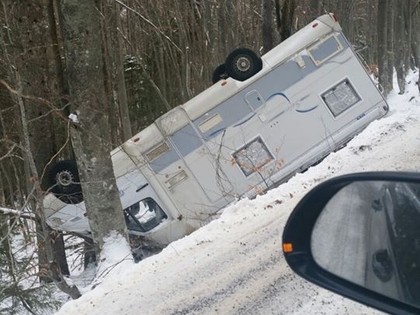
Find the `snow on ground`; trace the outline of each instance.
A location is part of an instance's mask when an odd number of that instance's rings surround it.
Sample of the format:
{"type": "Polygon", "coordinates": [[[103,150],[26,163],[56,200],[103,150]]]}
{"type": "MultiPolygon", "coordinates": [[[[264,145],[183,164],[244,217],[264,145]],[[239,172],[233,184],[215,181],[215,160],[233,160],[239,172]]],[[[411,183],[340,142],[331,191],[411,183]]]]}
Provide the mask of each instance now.
{"type": "Polygon", "coordinates": [[[188,236],[171,244],[160,253],[135,264],[127,263],[110,271],[100,284],[77,300],[66,303],[56,315],[89,314],[113,315],[182,314],[363,314],[381,314],[379,312],[315,286],[295,275],[286,264],[281,249],[281,238],[284,225],[292,209],[310,188],[331,177],[351,172],[383,170],[405,170],[420,171],[420,98],[413,73],[407,79],[408,85],[407,92],[402,96],[393,91],[388,99],[390,110],[386,117],[372,123],[341,150],[331,154],[323,161],[302,174],[296,175],[286,183],[253,200],[242,200],[225,209],[221,217],[188,236]]]}

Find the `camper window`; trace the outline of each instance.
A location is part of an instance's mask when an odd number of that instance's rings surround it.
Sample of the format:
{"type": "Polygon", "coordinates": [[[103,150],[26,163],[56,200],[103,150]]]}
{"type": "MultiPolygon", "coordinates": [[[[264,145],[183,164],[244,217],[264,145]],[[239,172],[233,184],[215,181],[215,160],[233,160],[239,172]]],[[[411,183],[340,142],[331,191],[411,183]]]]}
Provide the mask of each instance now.
{"type": "Polygon", "coordinates": [[[261,169],[265,165],[274,159],[272,155],[263,141],[260,137],[259,137],[254,140],[243,147],[234,153],[233,156],[237,164],[243,172],[246,177],[261,169]]]}
{"type": "Polygon", "coordinates": [[[342,50],[343,48],[341,44],[338,41],[335,36],[331,36],[321,42],[313,46],[308,49],[309,54],[314,62],[317,66],[319,65],[342,50]]]}
{"type": "Polygon", "coordinates": [[[127,226],[129,230],[144,232],[150,231],[164,221],[167,217],[166,213],[162,209],[152,198],[146,198],[132,205],[124,210],[125,217],[127,226]]]}
{"type": "Polygon", "coordinates": [[[347,78],[345,80],[336,85],[321,95],[324,102],[328,107],[332,114],[336,117],[360,101],[361,99],[347,78]]]}

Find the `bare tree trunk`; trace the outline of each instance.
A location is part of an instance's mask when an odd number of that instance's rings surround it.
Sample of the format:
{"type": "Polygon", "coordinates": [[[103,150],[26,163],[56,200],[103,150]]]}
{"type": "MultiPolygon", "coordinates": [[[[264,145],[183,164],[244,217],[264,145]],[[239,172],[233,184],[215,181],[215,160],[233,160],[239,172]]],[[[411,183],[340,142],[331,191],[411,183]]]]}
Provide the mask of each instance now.
{"type": "Polygon", "coordinates": [[[402,17],[403,21],[402,22],[404,41],[405,41],[403,61],[404,67],[404,75],[407,75],[409,69],[415,70],[414,62],[413,61],[413,57],[411,54],[411,48],[413,37],[413,16],[412,14],[413,0],[407,0],[404,4],[402,11],[402,17]]]}
{"type": "Polygon", "coordinates": [[[131,125],[129,117],[126,90],[123,63],[123,57],[121,41],[121,36],[120,7],[114,0],[109,0],[101,2],[102,22],[103,48],[104,61],[105,84],[107,88],[108,101],[110,113],[109,114],[111,136],[113,147],[131,138],[132,134],[131,125]]]}
{"type": "Polygon", "coordinates": [[[65,253],[65,245],[64,241],[63,234],[61,231],[57,231],[51,230],[50,226],[46,226],[51,239],[52,245],[54,249],[54,259],[57,263],[60,268],[61,274],[68,276],[70,275],[70,272],[65,253]]]}
{"type": "Polygon", "coordinates": [[[233,0],[225,0],[225,5],[224,7],[226,19],[223,26],[220,29],[224,30],[225,29],[229,30],[227,34],[226,41],[224,46],[225,50],[224,51],[224,55],[227,55],[234,47],[232,46],[236,39],[235,38],[235,34],[234,30],[237,25],[235,27],[236,21],[235,16],[235,12],[234,4],[233,0]]]}
{"type": "Polygon", "coordinates": [[[5,192],[4,194],[5,190],[5,186],[3,181],[3,177],[0,177],[0,205],[5,205],[6,203],[5,192]]]}
{"type": "Polygon", "coordinates": [[[388,69],[389,65],[388,59],[389,55],[387,53],[388,48],[387,31],[387,16],[388,0],[381,0],[378,4],[378,49],[378,54],[379,82],[382,86],[384,90],[384,94],[387,95],[392,89],[392,85],[389,84],[389,73],[388,69]]]}
{"type": "Polygon", "coordinates": [[[274,5],[273,0],[262,0],[262,26],[263,48],[263,52],[265,53],[272,49],[274,46],[274,36],[273,19],[274,5]]]}
{"type": "Polygon", "coordinates": [[[119,139],[120,121],[117,114],[116,116],[118,106],[116,98],[116,92],[114,88],[114,78],[112,52],[110,33],[108,29],[113,27],[113,25],[109,25],[109,14],[106,4],[102,1],[97,1],[99,7],[98,10],[102,13],[101,26],[101,32],[97,35],[102,37],[101,44],[103,59],[103,73],[105,93],[107,99],[105,103],[104,109],[109,120],[108,124],[109,124],[110,141],[111,147],[115,147],[120,143],[119,139]]]}
{"type": "Polygon", "coordinates": [[[367,44],[368,48],[368,55],[367,59],[369,64],[377,64],[378,60],[377,53],[378,53],[377,46],[378,46],[377,39],[378,30],[377,25],[378,27],[378,20],[377,22],[378,12],[377,1],[366,0],[368,8],[368,12],[365,31],[366,31],[367,44]]]}
{"type": "Polygon", "coordinates": [[[282,21],[281,16],[281,1],[279,0],[275,0],[275,8],[276,24],[276,28],[278,33],[280,33],[281,29],[281,25],[282,21]]]}
{"type": "Polygon", "coordinates": [[[387,22],[386,26],[387,30],[387,55],[388,55],[387,59],[388,65],[387,69],[388,73],[387,77],[388,81],[388,86],[390,86],[390,90],[392,90],[393,86],[394,59],[394,11],[395,5],[394,0],[387,0],[387,18],[386,16],[387,22]]]}
{"type": "Polygon", "coordinates": [[[309,2],[309,6],[310,14],[313,19],[319,16],[321,11],[321,5],[320,0],[310,0],[309,2]]]}
{"type": "Polygon", "coordinates": [[[394,54],[395,58],[394,63],[397,76],[397,80],[400,92],[398,94],[404,94],[405,90],[405,76],[406,74],[404,68],[409,65],[404,65],[404,57],[406,54],[406,40],[404,22],[404,8],[405,2],[399,4],[396,9],[395,16],[394,38],[395,38],[394,54]]]}
{"type": "Polygon", "coordinates": [[[123,142],[131,138],[133,134],[130,120],[127,95],[124,72],[124,68],[123,64],[124,56],[122,41],[122,28],[120,16],[120,6],[114,3],[114,10],[113,14],[117,24],[114,33],[115,64],[115,68],[116,76],[115,74],[116,85],[118,104],[119,115],[121,123],[122,129],[122,140],[123,142]]]}
{"type": "Polygon", "coordinates": [[[420,28],[420,2],[417,1],[417,2],[414,7],[412,14],[411,12],[413,19],[413,34],[412,47],[411,47],[417,69],[419,75],[418,76],[417,84],[419,92],[420,92],[420,32],[418,31],[420,28]]]}
{"type": "Polygon", "coordinates": [[[290,37],[292,33],[294,16],[296,5],[296,4],[295,0],[285,0],[283,4],[282,10],[281,29],[280,38],[281,36],[281,41],[283,41],[289,37],[290,37]]]}
{"type": "Polygon", "coordinates": [[[112,166],[110,154],[111,144],[108,116],[105,105],[107,101],[104,84],[103,59],[101,48],[101,26],[99,12],[94,0],[63,0],[61,7],[61,11],[66,59],[71,108],[77,114],[78,118],[71,129],[72,142],[75,153],[80,175],[82,189],[93,237],[97,247],[97,252],[100,253],[107,239],[114,232],[128,240],[127,231],[112,166]]]}

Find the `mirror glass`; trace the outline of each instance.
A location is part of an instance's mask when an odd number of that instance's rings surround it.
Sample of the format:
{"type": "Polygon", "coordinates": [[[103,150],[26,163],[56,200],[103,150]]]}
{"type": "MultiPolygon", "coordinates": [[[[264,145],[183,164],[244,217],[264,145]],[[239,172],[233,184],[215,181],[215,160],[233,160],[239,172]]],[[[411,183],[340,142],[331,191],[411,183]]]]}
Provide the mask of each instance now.
{"type": "Polygon", "coordinates": [[[352,182],[339,191],[329,202],[321,213],[316,223],[312,234],[311,245],[312,253],[317,264],[324,269],[342,278],[392,298],[415,306],[420,307],[420,184],[414,184],[399,182],[369,181],[352,182]]]}

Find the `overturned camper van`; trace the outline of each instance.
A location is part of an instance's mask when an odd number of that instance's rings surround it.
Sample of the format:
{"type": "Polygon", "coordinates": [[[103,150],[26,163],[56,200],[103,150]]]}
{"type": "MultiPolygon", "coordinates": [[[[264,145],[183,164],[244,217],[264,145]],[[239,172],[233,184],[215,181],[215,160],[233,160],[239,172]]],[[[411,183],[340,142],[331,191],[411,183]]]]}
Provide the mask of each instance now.
{"type": "MultiPolygon", "coordinates": [[[[238,49],[228,56],[225,64],[217,68],[215,84],[186,103],[175,108],[160,117],[152,124],[111,152],[114,170],[129,231],[161,244],[165,245],[197,229],[208,221],[221,209],[236,199],[244,196],[252,197],[287,179],[292,175],[307,168],[342,146],[371,122],[387,113],[388,106],[343,34],[333,14],[326,14],[315,20],[260,58],[246,49],[238,49]]],[[[57,181],[56,190],[46,196],[44,204],[48,223],[53,229],[73,232],[88,236],[90,228],[85,212],[85,204],[81,199],[74,201],[57,198],[73,185],[77,175],[74,170],[54,168],[57,181]]]]}

